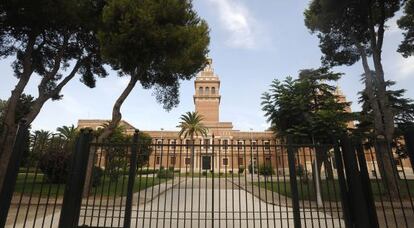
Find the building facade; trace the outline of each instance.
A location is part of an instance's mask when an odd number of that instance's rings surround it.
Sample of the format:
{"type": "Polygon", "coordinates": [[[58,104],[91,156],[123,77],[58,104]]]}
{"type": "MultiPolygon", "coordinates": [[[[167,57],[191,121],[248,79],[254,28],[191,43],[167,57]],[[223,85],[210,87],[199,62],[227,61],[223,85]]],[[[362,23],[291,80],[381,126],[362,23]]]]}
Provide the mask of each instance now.
{"type": "MultiPolygon", "coordinates": [[[[265,164],[271,164],[275,171],[281,173],[288,173],[287,148],[280,144],[272,131],[240,131],[234,128],[232,122],[220,122],[221,85],[219,77],[215,73],[210,59],[209,62],[203,71],[199,73],[194,82],[194,94],[193,99],[196,111],[203,116],[203,124],[208,128],[208,132],[207,136],[196,136],[194,143],[189,139],[180,138],[179,131],[149,130],[142,131],[152,136],[153,146],[148,165],[153,168],[171,168],[178,169],[183,172],[187,172],[193,169],[196,171],[233,172],[239,172],[247,169],[256,170],[265,164]]],[[[304,169],[310,172],[315,160],[315,150],[311,147],[303,147],[296,158],[296,162],[301,164],[304,169]]],[[[95,120],[78,120],[78,128],[90,128],[97,131],[108,120],[95,120]]],[[[124,127],[126,133],[132,135],[135,131],[135,127],[124,120],[119,124],[124,127]]],[[[379,170],[374,157],[367,157],[368,166],[373,170],[379,170]]],[[[346,98],[337,87],[336,93],[340,102],[346,102],[346,98]]],[[[329,166],[329,169],[336,169],[332,162],[323,165],[322,170],[329,166]]],[[[409,164],[408,160],[404,158],[403,167],[409,164]]],[[[347,127],[354,128],[354,122],[350,122],[347,127]]],[[[105,164],[104,159],[99,165],[104,168],[105,164]]],[[[345,110],[351,112],[350,107],[345,110]]],[[[332,156],[329,160],[333,161],[332,156]]]]}

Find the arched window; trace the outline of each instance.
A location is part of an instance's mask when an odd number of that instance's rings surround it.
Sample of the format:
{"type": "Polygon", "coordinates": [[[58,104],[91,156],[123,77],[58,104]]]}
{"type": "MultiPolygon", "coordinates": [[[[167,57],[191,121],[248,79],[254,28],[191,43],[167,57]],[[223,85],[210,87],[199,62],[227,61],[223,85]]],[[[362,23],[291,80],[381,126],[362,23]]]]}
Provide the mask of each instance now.
{"type": "Polygon", "coordinates": [[[201,87],[199,87],[199,95],[203,95],[203,88],[201,87]]]}
{"type": "Polygon", "coordinates": [[[209,87],[206,87],[205,90],[205,94],[208,95],[210,91],[209,92],[209,87]]]}
{"type": "Polygon", "coordinates": [[[212,87],[211,90],[211,94],[213,94],[213,96],[216,92],[215,87],[212,87]]]}

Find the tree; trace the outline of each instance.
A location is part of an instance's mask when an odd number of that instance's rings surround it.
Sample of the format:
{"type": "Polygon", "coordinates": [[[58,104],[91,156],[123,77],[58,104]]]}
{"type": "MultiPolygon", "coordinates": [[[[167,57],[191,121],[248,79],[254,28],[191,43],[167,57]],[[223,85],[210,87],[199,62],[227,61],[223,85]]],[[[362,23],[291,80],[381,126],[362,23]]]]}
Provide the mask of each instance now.
{"type": "Polygon", "coordinates": [[[131,0],[120,1],[116,0],[110,0],[104,9],[103,18],[103,28],[99,35],[102,46],[102,50],[105,58],[114,68],[119,70],[120,76],[130,76],[129,83],[114,104],[112,114],[112,120],[101,136],[101,140],[110,135],[122,118],[120,108],[138,82],[146,89],[155,88],[154,93],[158,102],[162,103],[164,108],[168,110],[177,105],[179,101],[179,80],[188,80],[194,77],[196,73],[202,69],[207,62],[206,57],[209,40],[207,23],[200,19],[192,7],[191,0],[143,0],[139,1],[131,0]]]}
{"type": "Polygon", "coordinates": [[[322,59],[322,63],[327,66],[352,65],[361,60],[366,79],[365,84],[366,93],[370,104],[373,110],[374,124],[374,133],[376,137],[376,146],[377,158],[383,160],[386,171],[385,179],[393,196],[397,196],[398,187],[393,180],[396,179],[393,169],[390,147],[394,133],[394,118],[386,90],[386,86],[382,61],[382,49],[386,28],[385,24],[388,19],[392,18],[404,3],[404,0],[365,0],[361,1],[353,0],[313,0],[305,11],[305,25],[314,33],[316,33],[320,41],[320,48],[323,54],[322,59]],[[375,75],[373,75],[368,61],[370,57],[373,62],[375,75]],[[377,83],[377,92],[375,95],[373,85],[375,80],[377,83]]]}
{"type": "MultiPolygon", "coordinates": [[[[16,114],[15,123],[17,124],[31,111],[31,107],[34,101],[34,98],[30,95],[22,94],[17,104],[16,109],[16,114]]],[[[0,100],[0,134],[2,133],[3,129],[3,121],[5,110],[7,105],[7,101],[3,100],[0,100]]]]}
{"type": "MultiPolygon", "coordinates": [[[[289,135],[293,136],[293,140],[298,143],[304,143],[327,144],[332,143],[332,139],[347,130],[347,123],[353,119],[353,114],[346,111],[350,103],[341,100],[336,91],[336,87],[328,84],[328,82],[335,82],[340,78],[341,74],[332,72],[325,68],[300,70],[298,79],[294,80],[290,77],[286,78],[282,83],[278,80],[274,80],[269,91],[264,93],[262,97],[262,109],[276,134],[281,137],[286,141],[289,135]]],[[[328,154],[330,147],[316,146],[316,155],[317,171],[320,172],[322,164],[325,164],[328,177],[333,178],[333,174],[328,154]]]]}
{"type": "Polygon", "coordinates": [[[405,6],[404,10],[404,14],[397,22],[398,25],[400,29],[404,30],[403,34],[404,38],[399,47],[398,50],[403,56],[407,58],[408,57],[413,55],[414,53],[414,1],[412,0],[408,0],[405,6]]]}
{"type": "Polygon", "coordinates": [[[184,139],[188,137],[190,137],[192,143],[191,164],[191,171],[193,174],[194,170],[194,142],[195,136],[207,136],[208,130],[202,122],[203,121],[203,117],[199,114],[196,112],[186,112],[188,113],[182,115],[180,118],[181,120],[178,126],[181,129],[179,133],[179,137],[183,137],[184,139]]]}
{"type": "MultiPolygon", "coordinates": [[[[406,154],[404,147],[400,142],[400,140],[403,136],[406,130],[414,126],[414,100],[404,97],[406,90],[402,89],[394,90],[388,89],[387,93],[395,118],[396,130],[393,138],[393,142],[392,147],[396,149],[398,155],[405,158],[406,154]]],[[[355,134],[367,140],[369,146],[373,145],[375,140],[375,135],[373,135],[373,124],[372,109],[367,99],[368,99],[365,90],[359,93],[359,103],[362,104],[362,110],[359,114],[359,122],[355,131],[355,134]]],[[[392,87],[396,83],[393,81],[387,81],[386,83],[387,87],[392,87]]],[[[384,175],[385,169],[384,171],[382,163],[383,162],[379,161],[380,169],[381,174],[384,175]]]]}
{"type": "Polygon", "coordinates": [[[65,140],[69,141],[73,141],[76,137],[78,133],[78,132],[74,125],[73,124],[70,126],[66,126],[58,127],[56,130],[65,140]]]}
{"type": "Polygon", "coordinates": [[[62,98],[61,92],[64,86],[78,74],[81,74],[81,82],[90,87],[95,87],[95,76],[103,77],[107,76],[100,53],[100,46],[96,35],[100,26],[102,8],[106,1],[100,0],[75,0],[71,1],[59,0],[43,0],[37,1],[22,0],[18,1],[1,1],[0,6],[0,58],[15,58],[12,66],[15,76],[18,80],[8,99],[4,112],[2,124],[4,128],[0,138],[0,161],[0,189],[2,188],[4,177],[12,150],[14,140],[17,130],[17,113],[19,100],[30,79],[36,74],[41,77],[38,87],[38,95],[31,106],[30,112],[25,115],[26,124],[30,125],[37,116],[47,100],[57,100],[62,98]]]}

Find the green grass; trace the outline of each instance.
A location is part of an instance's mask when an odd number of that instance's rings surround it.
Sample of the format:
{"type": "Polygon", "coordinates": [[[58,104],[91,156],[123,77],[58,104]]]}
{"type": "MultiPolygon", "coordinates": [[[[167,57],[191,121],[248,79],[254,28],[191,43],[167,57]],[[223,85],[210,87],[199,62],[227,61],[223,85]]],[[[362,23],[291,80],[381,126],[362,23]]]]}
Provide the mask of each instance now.
{"type": "MultiPolygon", "coordinates": [[[[321,194],[323,200],[336,201],[340,201],[340,189],[339,184],[337,180],[332,181],[322,180],[321,187],[321,194]]],[[[291,197],[291,189],[289,180],[286,180],[286,182],[279,182],[273,181],[273,183],[269,182],[265,183],[260,181],[260,186],[272,191],[277,192],[282,195],[286,196],[291,197]]],[[[298,191],[300,200],[315,200],[316,196],[314,188],[314,184],[311,180],[306,183],[298,181],[298,191]]],[[[389,201],[389,197],[388,193],[384,187],[381,183],[374,180],[371,181],[371,186],[374,198],[374,200],[378,201],[382,200],[389,201]]],[[[401,181],[400,184],[401,187],[400,192],[402,198],[407,198],[410,196],[409,193],[414,196],[414,180],[408,180],[408,186],[410,193],[407,189],[407,185],[405,181],[401,181]]],[[[259,186],[259,182],[253,183],[257,186],[259,186]]]]}
{"type": "MultiPolygon", "coordinates": [[[[39,196],[46,197],[50,192],[50,196],[63,196],[64,192],[65,186],[64,184],[51,184],[46,182],[48,181],[43,181],[44,175],[40,174],[29,173],[27,176],[26,183],[25,182],[26,174],[19,174],[16,182],[15,191],[16,193],[20,193],[24,192],[25,195],[33,194],[33,196],[39,196]],[[44,186],[42,188],[42,181],[44,186]]],[[[112,180],[108,177],[102,178],[101,184],[95,188],[92,188],[91,194],[104,195],[115,196],[126,196],[128,177],[127,175],[123,175],[118,178],[118,180],[112,180]]],[[[160,179],[156,177],[143,177],[137,176],[135,179],[133,191],[137,192],[144,189],[161,183],[166,181],[166,179],[160,179]]]]}

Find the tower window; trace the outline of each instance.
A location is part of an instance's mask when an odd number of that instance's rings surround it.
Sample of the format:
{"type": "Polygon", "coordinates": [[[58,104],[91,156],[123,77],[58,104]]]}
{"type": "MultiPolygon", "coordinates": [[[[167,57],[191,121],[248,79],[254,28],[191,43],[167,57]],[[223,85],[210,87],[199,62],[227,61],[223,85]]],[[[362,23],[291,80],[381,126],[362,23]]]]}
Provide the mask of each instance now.
{"type": "Polygon", "coordinates": [[[216,93],[215,88],[216,87],[212,87],[211,90],[211,94],[215,94],[216,93]]]}
{"type": "Polygon", "coordinates": [[[201,87],[199,87],[199,94],[202,95],[203,95],[203,88],[201,87]]]}
{"type": "Polygon", "coordinates": [[[210,91],[208,90],[210,90],[209,87],[206,87],[205,90],[205,94],[208,95],[210,91]]]}

